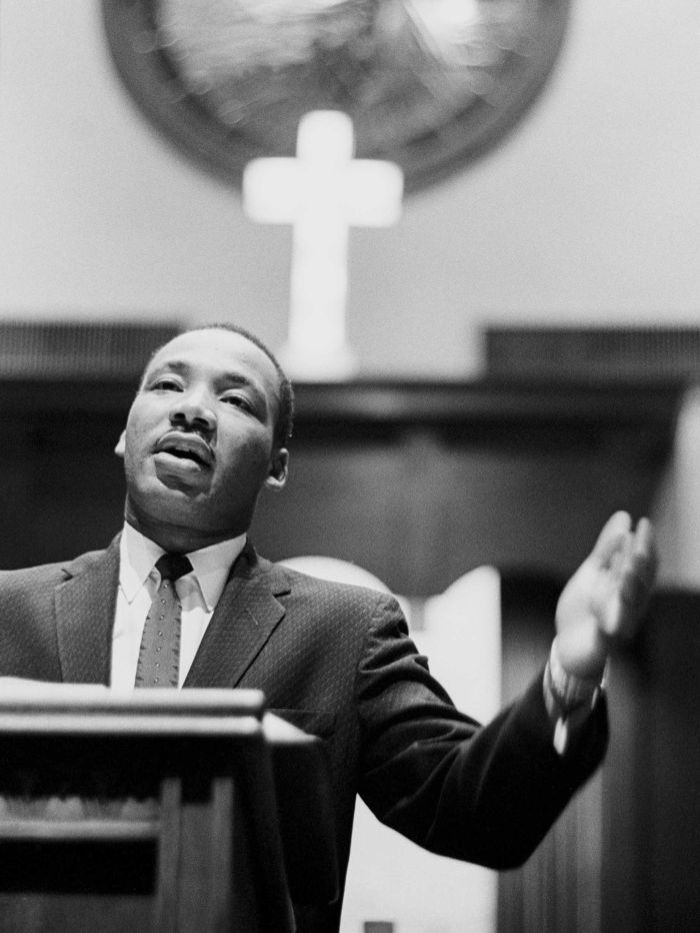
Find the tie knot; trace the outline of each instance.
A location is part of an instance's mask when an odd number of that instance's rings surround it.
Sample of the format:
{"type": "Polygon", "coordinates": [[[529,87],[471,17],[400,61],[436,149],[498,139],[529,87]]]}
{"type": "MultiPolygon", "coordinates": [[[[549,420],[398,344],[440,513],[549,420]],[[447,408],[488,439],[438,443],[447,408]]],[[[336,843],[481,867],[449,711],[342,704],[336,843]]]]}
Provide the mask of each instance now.
{"type": "Polygon", "coordinates": [[[176,553],[164,553],[154,565],[159,572],[162,580],[175,581],[192,570],[192,566],[189,560],[185,555],[176,553]]]}

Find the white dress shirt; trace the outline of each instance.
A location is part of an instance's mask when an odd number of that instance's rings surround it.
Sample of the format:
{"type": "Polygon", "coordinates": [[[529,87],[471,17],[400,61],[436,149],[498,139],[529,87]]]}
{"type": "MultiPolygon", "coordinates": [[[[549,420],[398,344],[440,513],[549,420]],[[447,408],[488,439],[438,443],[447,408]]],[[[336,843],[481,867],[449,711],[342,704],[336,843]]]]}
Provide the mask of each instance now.
{"type": "MultiPolygon", "coordinates": [[[[160,575],[154,564],[164,552],[160,546],[144,536],[129,524],[125,523],[120,543],[120,568],[111,653],[111,688],[118,690],[132,690],[134,685],[144,623],[160,581],[160,575]]],[[[246,538],[245,534],[187,554],[193,570],[176,581],[175,587],[182,605],[179,680],[179,687],[183,684],[225,585],[231,567],[245,546],[246,538]]]]}

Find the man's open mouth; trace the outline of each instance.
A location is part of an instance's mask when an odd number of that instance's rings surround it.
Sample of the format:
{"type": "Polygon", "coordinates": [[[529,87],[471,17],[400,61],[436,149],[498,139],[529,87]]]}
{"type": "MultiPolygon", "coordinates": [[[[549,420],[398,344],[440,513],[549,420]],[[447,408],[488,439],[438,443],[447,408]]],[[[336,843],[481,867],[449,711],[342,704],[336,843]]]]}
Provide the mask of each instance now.
{"type": "Polygon", "coordinates": [[[180,450],[176,448],[171,448],[160,452],[165,452],[179,459],[190,460],[201,465],[205,465],[203,459],[191,451],[180,450]]]}
{"type": "Polygon", "coordinates": [[[169,433],[159,441],[156,447],[156,453],[164,453],[184,461],[192,462],[199,466],[208,467],[212,465],[214,457],[210,447],[199,435],[184,435],[169,433]]]}

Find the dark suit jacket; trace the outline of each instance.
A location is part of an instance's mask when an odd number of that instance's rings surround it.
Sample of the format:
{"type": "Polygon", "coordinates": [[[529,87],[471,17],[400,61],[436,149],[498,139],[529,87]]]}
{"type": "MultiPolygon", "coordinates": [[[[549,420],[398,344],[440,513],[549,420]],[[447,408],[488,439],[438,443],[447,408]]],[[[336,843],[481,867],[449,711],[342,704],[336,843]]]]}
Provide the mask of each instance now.
{"type": "MultiPolygon", "coordinates": [[[[552,747],[553,730],[543,702],[541,679],[485,728],[457,712],[408,637],[404,618],[393,598],[364,589],[321,581],[260,559],[250,544],[236,562],[184,686],[263,689],[269,708],[327,743],[335,805],[338,858],[342,882],[347,864],[355,796],[358,792],[381,820],[432,851],[498,868],[515,867],[527,858],[576,789],[599,764],[607,739],[607,718],[602,704],[562,757],[552,747]]],[[[0,573],[0,675],[68,682],[109,683],[111,640],[118,576],[119,553],[117,539],[104,551],[88,553],[70,562],[0,573]]],[[[331,931],[338,928],[340,904],[298,909],[300,931],[331,931]]]]}

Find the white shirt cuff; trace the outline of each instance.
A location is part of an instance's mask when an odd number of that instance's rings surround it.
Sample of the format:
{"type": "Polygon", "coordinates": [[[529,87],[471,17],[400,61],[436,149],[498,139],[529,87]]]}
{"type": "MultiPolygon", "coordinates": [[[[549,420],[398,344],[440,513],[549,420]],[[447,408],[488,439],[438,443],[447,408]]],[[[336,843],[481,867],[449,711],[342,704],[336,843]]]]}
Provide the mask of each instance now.
{"type": "Polygon", "coordinates": [[[596,705],[605,687],[607,672],[607,664],[601,679],[580,678],[566,671],[560,660],[555,639],[552,645],[548,662],[545,671],[543,687],[546,708],[555,726],[553,741],[556,750],[561,756],[566,752],[572,724],[585,720],[596,705]]]}

